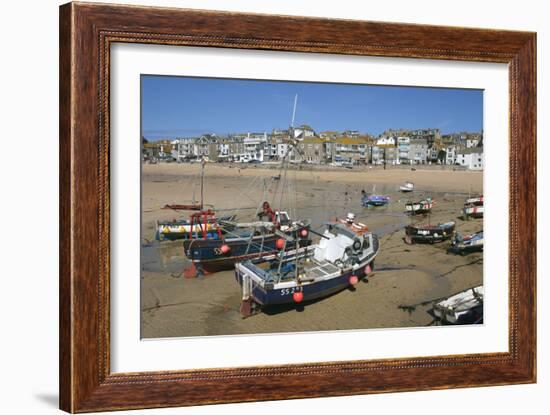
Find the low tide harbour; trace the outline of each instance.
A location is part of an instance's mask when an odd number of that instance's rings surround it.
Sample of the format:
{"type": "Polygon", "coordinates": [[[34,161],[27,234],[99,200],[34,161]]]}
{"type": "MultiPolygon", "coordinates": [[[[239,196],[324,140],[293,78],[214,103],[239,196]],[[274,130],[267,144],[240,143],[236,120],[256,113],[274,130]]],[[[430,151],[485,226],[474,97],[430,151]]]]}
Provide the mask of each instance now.
{"type": "Polygon", "coordinates": [[[381,247],[375,262],[375,274],[364,282],[326,298],[298,305],[271,307],[249,318],[242,318],[239,312],[241,291],[232,271],[225,271],[194,278],[184,278],[183,271],[191,264],[184,254],[182,241],[156,241],[154,237],[156,220],[169,220],[186,215],[161,208],[168,203],[189,202],[196,191],[199,164],[144,164],[142,175],[141,320],[141,338],[153,338],[340,330],[429,326],[435,321],[430,312],[433,302],[483,283],[483,252],[463,256],[446,253],[450,242],[406,245],[403,240],[405,225],[456,221],[458,233],[469,234],[483,229],[483,219],[462,220],[461,210],[468,195],[482,193],[483,175],[482,171],[459,171],[431,169],[383,168],[334,169],[325,171],[288,170],[286,178],[273,179],[279,174],[278,170],[252,166],[208,164],[205,169],[205,202],[221,212],[234,208],[239,220],[247,221],[254,219],[255,210],[265,198],[276,208],[286,208],[294,219],[309,218],[313,229],[322,231],[324,223],[351,212],[380,237],[381,247]],[[409,217],[404,212],[406,202],[419,200],[425,197],[433,197],[435,204],[431,215],[409,217]],[[361,190],[388,195],[391,201],[386,207],[361,207],[361,190]],[[400,193],[398,189],[405,181],[413,181],[416,189],[411,193],[400,193]],[[286,186],[289,192],[279,201],[270,199],[279,197],[277,186],[286,186]]]}

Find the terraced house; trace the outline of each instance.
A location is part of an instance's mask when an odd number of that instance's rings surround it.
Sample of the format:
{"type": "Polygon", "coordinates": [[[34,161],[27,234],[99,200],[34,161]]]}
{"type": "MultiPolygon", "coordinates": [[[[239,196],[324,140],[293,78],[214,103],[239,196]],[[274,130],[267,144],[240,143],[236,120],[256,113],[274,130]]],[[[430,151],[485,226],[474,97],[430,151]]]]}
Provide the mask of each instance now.
{"type": "Polygon", "coordinates": [[[370,151],[370,147],[372,146],[372,141],[369,136],[347,137],[340,136],[333,140],[327,141],[325,142],[326,150],[326,156],[329,162],[333,162],[337,159],[347,159],[354,163],[363,163],[367,162],[370,151]]]}
{"type": "Polygon", "coordinates": [[[291,153],[291,161],[299,161],[303,161],[309,164],[320,164],[326,162],[326,157],[325,140],[318,137],[310,137],[306,138],[299,142],[298,146],[299,150],[298,152],[292,151],[291,153]],[[292,158],[294,156],[294,160],[292,158]]]}

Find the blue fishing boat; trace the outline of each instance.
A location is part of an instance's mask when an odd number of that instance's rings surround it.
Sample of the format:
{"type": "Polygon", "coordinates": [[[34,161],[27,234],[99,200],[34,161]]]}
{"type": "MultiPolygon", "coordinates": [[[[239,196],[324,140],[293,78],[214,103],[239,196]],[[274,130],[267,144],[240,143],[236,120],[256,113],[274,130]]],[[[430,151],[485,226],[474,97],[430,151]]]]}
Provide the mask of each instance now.
{"type": "Polygon", "coordinates": [[[241,313],[246,316],[252,314],[254,308],[285,304],[299,303],[322,298],[355,285],[361,280],[365,280],[373,272],[374,260],[379,250],[379,242],[377,236],[368,230],[365,224],[354,223],[353,216],[348,215],[348,220],[328,224],[318,244],[300,248],[298,239],[285,238],[286,244],[295,247],[291,250],[283,250],[279,253],[255,261],[251,260],[240,262],[235,265],[236,279],[242,288],[242,300],[241,313]]]}
{"type": "Polygon", "coordinates": [[[197,220],[192,222],[199,228],[198,232],[191,233],[191,237],[183,241],[184,251],[186,255],[192,262],[197,274],[208,274],[233,268],[236,262],[274,253],[281,249],[282,240],[278,233],[285,236],[300,233],[300,248],[312,244],[309,235],[309,221],[292,221],[286,211],[272,210],[268,202],[263,202],[263,209],[258,215],[259,221],[246,223],[237,223],[225,220],[217,222],[213,219],[213,212],[208,216],[196,214],[197,220]],[[218,223],[212,231],[209,227],[210,223],[218,223]]]}
{"type": "Polygon", "coordinates": [[[483,230],[474,234],[464,236],[459,233],[456,233],[451,242],[451,246],[449,247],[448,251],[453,253],[462,255],[466,255],[473,252],[478,252],[483,251],[484,241],[483,234],[483,230]]]}
{"type": "Polygon", "coordinates": [[[365,207],[375,207],[384,206],[388,204],[390,200],[389,196],[379,195],[365,195],[362,199],[362,205],[365,207]]]}

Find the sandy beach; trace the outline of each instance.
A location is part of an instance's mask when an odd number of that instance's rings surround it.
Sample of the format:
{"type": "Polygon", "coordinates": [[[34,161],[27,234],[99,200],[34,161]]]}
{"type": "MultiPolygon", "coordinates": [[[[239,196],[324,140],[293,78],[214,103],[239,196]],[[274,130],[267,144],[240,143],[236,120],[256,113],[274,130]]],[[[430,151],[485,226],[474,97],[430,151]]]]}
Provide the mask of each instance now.
{"type": "Polygon", "coordinates": [[[292,332],[425,326],[434,323],[430,312],[433,302],[468,288],[482,284],[483,258],[481,252],[463,256],[446,253],[449,242],[431,245],[418,244],[408,245],[403,242],[404,226],[411,223],[432,223],[457,221],[457,232],[467,234],[482,230],[482,219],[461,220],[461,209],[467,195],[483,191],[483,172],[442,170],[437,168],[412,170],[405,168],[366,168],[319,170],[290,170],[279,180],[272,180],[280,171],[259,166],[207,164],[205,168],[205,204],[211,205],[220,212],[237,213],[239,220],[247,221],[254,217],[255,210],[264,199],[269,200],[275,208],[284,207],[294,218],[311,218],[313,229],[321,230],[325,222],[351,212],[381,238],[381,247],[376,262],[375,274],[365,283],[315,302],[297,306],[277,307],[245,319],[239,313],[241,291],[231,270],[191,279],[183,278],[182,271],[190,265],[184,254],[181,241],[159,242],[154,240],[155,221],[185,216],[161,207],[168,203],[186,203],[199,198],[199,164],[144,164],[142,175],[142,209],[141,337],[145,338],[292,332]],[[437,203],[429,217],[409,217],[404,214],[404,205],[409,200],[417,200],[429,196],[433,197],[437,203]],[[387,207],[365,208],[361,206],[361,190],[390,195],[391,201],[387,207]],[[397,187],[408,180],[415,183],[415,191],[411,194],[400,194],[397,187]]]}

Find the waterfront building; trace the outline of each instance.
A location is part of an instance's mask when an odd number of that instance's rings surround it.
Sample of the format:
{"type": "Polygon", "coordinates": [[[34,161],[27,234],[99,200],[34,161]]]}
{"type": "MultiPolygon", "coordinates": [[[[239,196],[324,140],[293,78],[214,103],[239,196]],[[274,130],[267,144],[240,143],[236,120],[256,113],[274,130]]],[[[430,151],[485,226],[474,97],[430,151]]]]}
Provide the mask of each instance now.
{"type": "Polygon", "coordinates": [[[428,159],[428,143],[426,139],[422,138],[411,138],[410,142],[409,155],[409,160],[410,164],[426,164],[428,159]]]}
{"type": "Polygon", "coordinates": [[[349,159],[354,163],[363,163],[368,162],[370,145],[372,145],[370,139],[366,136],[360,136],[355,138],[342,136],[330,141],[325,142],[327,157],[332,163],[338,157],[343,157],[349,159]]]}
{"type": "Polygon", "coordinates": [[[458,165],[463,166],[471,170],[483,170],[484,166],[484,160],[483,149],[479,147],[472,148],[467,148],[463,149],[456,154],[456,159],[455,164],[458,165]]]}
{"type": "Polygon", "coordinates": [[[410,137],[406,136],[398,136],[397,138],[398,160],[398,164],[409,164],[410,156],[410,137]]]}
{"type": "Polygon", "coordinates": [[[302,125],[299,127],[294,128],[294,138],[298,139],[302,139],[315,136],[315,132],[310,126],[306,125],[302,125]]]}
{"type": "Polygon", "coordinates": [[[310,137],[304,139],[298,143],[298,147],[300,150],[300,152],[292,152],[292,154],[296,156],[296,158],[310,164],[320,164],[325,162],[326,157],[325,144],[325,140],[320,138],[314,137],[310,137]]]}

